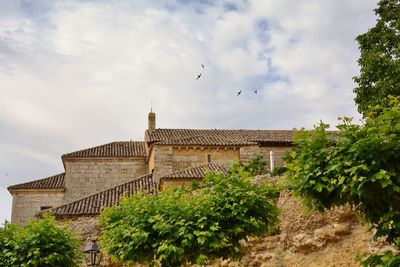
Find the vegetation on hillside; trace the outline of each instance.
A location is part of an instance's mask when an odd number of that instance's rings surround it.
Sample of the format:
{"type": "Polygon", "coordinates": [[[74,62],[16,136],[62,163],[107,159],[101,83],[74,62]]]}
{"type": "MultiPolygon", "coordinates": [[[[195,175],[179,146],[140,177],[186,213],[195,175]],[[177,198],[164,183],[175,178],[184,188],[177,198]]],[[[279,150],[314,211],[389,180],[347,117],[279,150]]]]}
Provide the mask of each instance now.
{"type": "MultiPolygon", "coordinates": [[[[391,97],[387,107],[376,107],[368,112],[363,125],[356,125],[348,118],[343,118],[341,122],[337,127],[339,131],[337,135],[333,135],[327,132],[328,125],[321,122],[313,131],[302,130],[296,138],[296,148],[288,155],[287,174],[296,193],[305,199],[307,203],[322,210],[348,203],[358,210],[365,220],[371,223],[371,228],[376,230],[375,237],[385,237],[390,244],[400,249],[400,99],[391,97]]],[[[363,263],[373,266],[380,264],[386,266],[400,266],[400,255],[388,251],[385,255],[372,255],[363,263]]]]}
{"type": "Polygon", "coordinates": [[[252,183],[251,178],[254,174],[258,174],[266,165],[258,158],[248,165],[235,164],[230,170],[227,176],[220,174],[208,173],[203,181],[194,188],[174,188],[161,192],[157,195],[151,196],[136,195],[123,200],[120,206],[105,209],[101,214],[100,224],[103,229],[101,239],[103,250],[115,260],[126,264],[141,263],[150,265],[161,264],[161,266],[179,266],[189,263],[195,263],[202,264],[210,260],[218,258],[240,258],[242,254],[241,240],[245,240],[249,237],[262,235],[275,228],[277,223],[278,209],[275,204],[274,200],[277,195],[277,190],[269,186],[260,186],[252,183]]]}

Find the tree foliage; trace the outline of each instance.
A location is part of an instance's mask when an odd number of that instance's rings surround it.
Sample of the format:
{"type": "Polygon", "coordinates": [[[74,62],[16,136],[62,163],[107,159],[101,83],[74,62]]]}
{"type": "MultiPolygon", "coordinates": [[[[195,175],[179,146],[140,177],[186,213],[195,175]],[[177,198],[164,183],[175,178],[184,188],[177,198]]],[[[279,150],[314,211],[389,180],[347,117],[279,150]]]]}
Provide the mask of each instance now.
{"type": "Polygon", "coordinates": [[[357,85],[354,91],[356,95],[355,101],[358,106],[359,112],[365,114],[370,105],[384,104],[388,95],[396,96],[400,96],[400,0],[381,0],[375,12],[378,17],[376,25],[367,32],[358,36],[356,39],[358,42],[361,55],[358,61],[360,68],[360,75],[353,78],[357,85]]]}
{"type": "Polygon", "coordinates": [[[13,224],[7,224],[4,228],[0,228],[0,266],[21,267],[50,267],[54,266],[67,267],[79,266],[81,258],[81,253],[78,248],[80,244],[78,240],[70,230],[64,227],[57,226],[54,218],[46,216],[45,218],[38,220],[32,220],[24,227],[13,224]]]}
{"type": "MultiPolygon", "coordinates": [[[[375,237],[385,237],[392,244],[400,248],[400,104],[398,98],[390,98],[388,107],[376,107],[367,114],[363,125],[353,125],[350,118],[344,118],[338,126],[339,131],[336,135],[327,131],[328,125],[321,123],[312,131],[302,130],[296,138],[296,148],[289,154],[287,166],[288,170],[287,175],[291,182],[294,190],[308,202],[321,210],[348,203],[354,206],[376,231],[375,237]]],[[[397,258],[397,264],[400,259],[398,255],[389,252],[383,256],[376,255],[368,259],[365,263],[370,264],[382,260],[387,263],[397,258]]],[[[395,264],[386,266],[399,266],[395,264]]]]}
{"type": "Polygon", "coordinates": [[[115,260],[126,264],[139,263],[152,265],[159,264],[163,266],[180,266],[189,262],[202,264],[211,259],[220,258],[240,258],[242,250],[240,240],[253,236],[261,235],[272,229],[277,222],[278,210],[274,202],[277,192],[274,188],[257,186],[251,183],[251,174],[244,165],[236,164],[227,175],[208,173],[203,182],[194,190],[190,188],[173,188],[152,196],[136,195],[128,198],[124,198],[120,206],[105,209],[101,214],[100,224],[103,229],[101,239],[103,250],[115,260]]]}

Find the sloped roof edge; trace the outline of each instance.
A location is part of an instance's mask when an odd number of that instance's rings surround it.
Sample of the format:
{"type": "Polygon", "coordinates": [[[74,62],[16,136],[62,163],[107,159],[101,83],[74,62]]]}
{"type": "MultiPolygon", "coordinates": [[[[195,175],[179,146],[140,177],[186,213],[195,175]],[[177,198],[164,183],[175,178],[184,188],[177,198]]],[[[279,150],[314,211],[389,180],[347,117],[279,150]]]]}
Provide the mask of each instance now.
{"type": "Polygon", "coordinates": [[[65,187],[65,172],[59,174],[44,178],[27,182],[10,186],[6,188],[10,191],[15,190],[28,190],[49,189],[64,189],[65,187]]]}
{"type": "Polygon", "coordinates": [[[152,174],[145,175],[119,185],[74,201],[39,213],[39,217],[43,213],[47,212],[57,217],[70,216],[78,216],[95,215],[99,214],[104,207],[108,207],[118,205],[124,195],[131,196],[136,193],[142,191],[152,194],[155,193],[156,189],[152,174]]]}

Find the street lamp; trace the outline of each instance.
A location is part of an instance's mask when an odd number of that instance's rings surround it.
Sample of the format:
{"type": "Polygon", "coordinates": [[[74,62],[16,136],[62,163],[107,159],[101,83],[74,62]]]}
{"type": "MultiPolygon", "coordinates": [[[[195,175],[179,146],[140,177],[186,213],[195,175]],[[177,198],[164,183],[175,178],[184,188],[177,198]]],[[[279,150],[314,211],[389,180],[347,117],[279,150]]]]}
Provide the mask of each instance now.
{"type": "Polygon", "coordinates": [[[97,240],[92,240],[92,242],[86,246],[83,250],[83,251],[85,254],[85,258],[87,266],[92,267],[98,267],[100,266],[101,258],[100,250],[96,243],[97,240]]]}

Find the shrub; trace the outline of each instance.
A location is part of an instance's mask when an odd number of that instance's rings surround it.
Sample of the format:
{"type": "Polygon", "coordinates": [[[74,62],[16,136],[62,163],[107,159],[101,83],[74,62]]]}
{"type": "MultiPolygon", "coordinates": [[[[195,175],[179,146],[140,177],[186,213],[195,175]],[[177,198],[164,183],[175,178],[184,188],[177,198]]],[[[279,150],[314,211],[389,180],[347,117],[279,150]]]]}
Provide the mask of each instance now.
{"type": "Polygon", "coordinates": [[[101,213],[100,225],[103,229],[101,239],[104,251],[115,260],[126,264],[139,263],[154,265],[158,262],[163,266],[180,266],[189,262],[201,264],[216,258],[240,258],[242,250],[240,241],[252,236],[258,236],[266,233],[273,228],[277,222],[278,210],[274,202],[277,192],[274,188],[254,186],[249,178],[253,175],[240,165],[235,165],[227,175],[208,173],[203,181],[196,190],[189,188],[173,188],[162,192],[154,196],[137,195],[124,199],[120,206],[106,209],[101,213]]]}
{"type": "Polygon", "coordinates": [[[0,266],[6,266],[31,267],[35,266],[46,267],[57,266],[64,267],[79,266],[81,258],[81,253],[79,250],[79,241],[70,230],[64,227],[57,226],[54,217],[45,216],[43,219],[30,221],[25,227],[12,224],[8,224],[4,228],[0,228],[0,266]]]}

